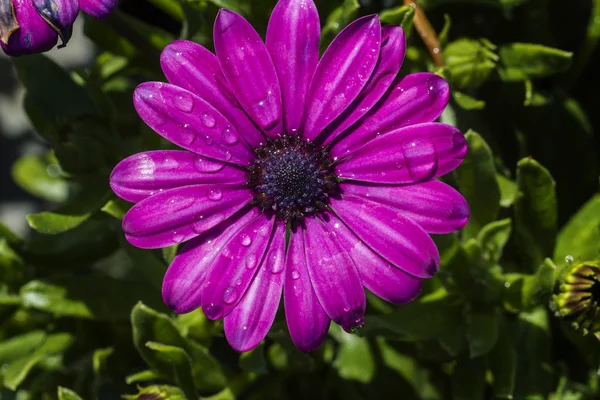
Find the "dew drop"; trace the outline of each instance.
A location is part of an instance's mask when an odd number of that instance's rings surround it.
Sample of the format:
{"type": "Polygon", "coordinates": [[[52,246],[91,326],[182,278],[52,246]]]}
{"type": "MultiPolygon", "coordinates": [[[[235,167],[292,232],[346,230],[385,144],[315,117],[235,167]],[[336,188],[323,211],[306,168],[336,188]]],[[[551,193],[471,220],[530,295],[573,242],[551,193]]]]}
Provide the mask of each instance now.
{"type": "Polygon", "coordinates": [[[173,196],[167,200],[166,204],[168,208],[168,212],[175,212],[183,210],[188,208],[194,204],[195,200],[193,197],[181,196],[173,196]]]}
{"type": "Polygon", "coordinates": [[[245,263],[247,268],[250,269],[252,269],[256,267],[257,263],[257,258],[255,255],[251,254],[250,253],[246,259],[245,263]]]}
{"type": "Polygon", "coordinates": [[[215,173],[223,169],[225,165],[223,162],[218,161],[201,156],[197,156],[194,161],[194,166],[196,170],[202,173],[215,173]]]}
{"type": "Polygon", "coordinates": [[[173,237],[173,241],[176,243],[180,243],[183,242],[184,238],[184,236],[180,234],[176,231],[173,231],[172,233],[173,237]]]}
{"type": "Polygon", "coordinates": [[[216,122],[215,118],[211,113],[207,112],[206,112],[202,114],[201,118],[203,125],[207,127],[208,128],[214,128],[216,124],[216,122]]]}
{"type": "Polygon", "coordinates": [[[222,296],[223,302],[227,304],[231,304],[237,300],[238,296],[238,290],[233,287],[227,287],[224,291],[222,296]]]}
{"type": "Polygon", "coordinates": [[[220,200],[223,196],[223,195],[222,191],[218,188],[212,188],[208,191],[208,195],[207,197],[211,200],[216,201],[220,200]]]}
{"type": "Polygon", "coordinates": [[[250,246],[251,242],[252,244],[252,239],[248,234],[244,233],[239,236],[239,240],[240,244],[246,247],[250,246]]]}
{"type": "Polygon", "coordinates": [[[210,304],[202,308],[206,316],[210,319],[217,319],[220,315],[222,311],[222,307],[213,303],[210,303],[210,304]]]}
{"type": "Polygon", "coordinates": [[[222,133],[222,137],[224,142],[229,145],[233,145],[239,142],[240,138],[239,134],[238,134],[230,128],[226,128],[222,133]]]}
{"type": "Polygon", "coordinates": [[[270,269],[273,274],[277,274],[282,272],[284,268],[284,264],[282,261],[284,260],[279,261],[277,254],[274,254],[270,256],[270,261],[269,259],[270,265],[270,269]]]}
{"type": "Polygon", "coordinates": [[[210,146],[211,144],[212,146],[213,140],[212,136],[208,135],[205,136],[205,141],[206,145],[210,146]]]}
{"type": "Polygon", "coordinates": [[[228,161],[232,158],[232,154],[228,151],[226,153],[225,151],[224,158],[227,162],[228,161]]]}
{"type": "Polygon", "coordinates": [[[565,262],[568,264],[572,264],[574,261],[574,257],[570,255],[567,255],[565,258],[565,262]]]}
{"type": "Polygon", "coordinates": [[[396,162],[395,165],[397,169],[402,169],[403,167],[403,163],[401,162],[396,162]]]}
{"type": "Polygon", "coordinates": [[[297,270],[293,270],[291,273],[291,277],[294,281],[295,280],[299,279],[300,275],[300,274],[297,270]]]}
{"type": "Polygon", "coordinates": [[[402,147],[402,152],[404,156],[404,160],[409,174],[413,181],[418,182],[432,177],[437,168],[437,156],[435,146],[430,140],[423,138],[418,138],[406,143],[402,147]]]}
{"type": "Polygon", "coordinates": [[[194,105],[194,101],[191,95],[187,93],[183,93],[176,95],[173,97],[175,106],[180,110],[186,113],[190,113],[193,109],[194,105]]]}
{"type": "Polygon", "coordinates": [[[241,279],[237,279],[235,283],[237,285],[235,286],[240,286],[242,284],[242,280],[241,279]]]}

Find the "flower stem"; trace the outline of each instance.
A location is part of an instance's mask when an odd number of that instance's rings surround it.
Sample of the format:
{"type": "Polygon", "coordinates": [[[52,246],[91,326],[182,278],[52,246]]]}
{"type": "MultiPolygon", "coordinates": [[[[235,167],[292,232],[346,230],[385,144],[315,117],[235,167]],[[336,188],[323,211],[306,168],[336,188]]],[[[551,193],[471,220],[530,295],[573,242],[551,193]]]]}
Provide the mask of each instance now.
{"type": "Polygon", "coordinates": [[[412,0],[403,0],[405,5],[411,6],[415,9],[414,24],[416,30],[428,49],[434,62],[438,67],[442,67],[444,64],[443,58],[441,52],[440,42],[436,33],[421,7],[412,0]]]}

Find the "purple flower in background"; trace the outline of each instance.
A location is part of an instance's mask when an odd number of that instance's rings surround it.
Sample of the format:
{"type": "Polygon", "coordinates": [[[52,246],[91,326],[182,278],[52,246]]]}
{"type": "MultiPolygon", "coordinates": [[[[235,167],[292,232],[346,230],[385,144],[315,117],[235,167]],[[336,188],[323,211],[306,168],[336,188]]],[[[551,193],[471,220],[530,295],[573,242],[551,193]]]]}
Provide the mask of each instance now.
{"type": "Polygon", "coordinates": [[[59,48],[65,46],[71,37],[73,24],[78,14],[80,8],[93,17],[100,18],[108,16],[118,4],[118,0],[0,0],[0,45],[6,54],[12,56],[18,56],[43,52],[50,50],[57,44],[59,37],[62,42],[59,48]]]}
{"type": "Polygon", "coordinates": [[[122,198],[136,203],[124,218],[123,229],[129,242],[141,248],[160,248],[188,241],[170,265],[163,282],[163,300],[179,314],[201,307],[209,319],[224,318],[225,334],[230,344],[238,351],[248,351],[260,343],[272,325],[282,293],[289,331],[295,344],[303,351],[315,350],[325,338],[331,319],[350,333],[362,325],[366,304],[363,286],[387,301],[398,304],[411,302],[421,290],[421,280],[433,276],[439,265],[439,254],[429,233],[448,233],[464,227],[469,213],[465,199],[451,187],[434,179],[458,167],[468,150],[462,133],[450,126],[432,122],[441,114],[449,99],[448,83],[434,74],[422,73],[396,78],[405,53],[405,37],[401,27],[382,27],[376,15],[366,16],[350,24],[336,37],[319,61],[319,17],[312,0],[280,0],[268,25],[266,45],[247,21],[232,11],[220,10],[213,29],[216,56],[198,44],[179,40],[166,47],[161,56],[161,66],[170,83],[148,82],[137,87],[133,100],[140,117],[156,132],[187,151],[151,151],[130,156],[115,167],[111,177],[111,188],[122,198]]]}

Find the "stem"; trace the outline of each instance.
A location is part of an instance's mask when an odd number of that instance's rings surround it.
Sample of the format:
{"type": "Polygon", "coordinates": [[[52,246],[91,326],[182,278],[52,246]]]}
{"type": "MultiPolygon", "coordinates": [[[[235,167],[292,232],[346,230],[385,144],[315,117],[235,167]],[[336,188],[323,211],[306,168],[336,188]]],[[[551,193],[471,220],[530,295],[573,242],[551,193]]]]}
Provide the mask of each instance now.
{"type": "Polygon", "coordinates": [[[403,0],[405,5],[411,6],[415,9],[414,24],[416,30],[419,35],[428,49],[431,56],[436,66],[441,67],[444,65],[440,43],[436,33],[421,7],[412,0],[403,0]]]}

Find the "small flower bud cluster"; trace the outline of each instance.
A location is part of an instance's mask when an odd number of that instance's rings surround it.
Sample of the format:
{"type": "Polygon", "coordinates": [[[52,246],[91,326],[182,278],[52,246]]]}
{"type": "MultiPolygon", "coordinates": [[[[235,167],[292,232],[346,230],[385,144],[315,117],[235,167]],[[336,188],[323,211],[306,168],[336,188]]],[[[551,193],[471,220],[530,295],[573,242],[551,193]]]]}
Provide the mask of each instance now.
{"type": "Polygon", "coordinates": [[[7,55],[16,56],[44,52],[54,48],[60,37],[61,43],[58,47],[65,47],[71,36],[72,26],[80,9],[95,18],[102,18],[108,16],[116,6],[119,0],[0,0],[0,45],[7,55]]]}
{"type": "Polygon", "coordinates": [[[600,261],[587,261],[585,262],[578,262],[570,265],[559,286],[558,293],[554,295],[554,303],[557,315],[568,320],[575,329],[581,330],[584,335],[591,333],[600,338],[600,261]]]}

